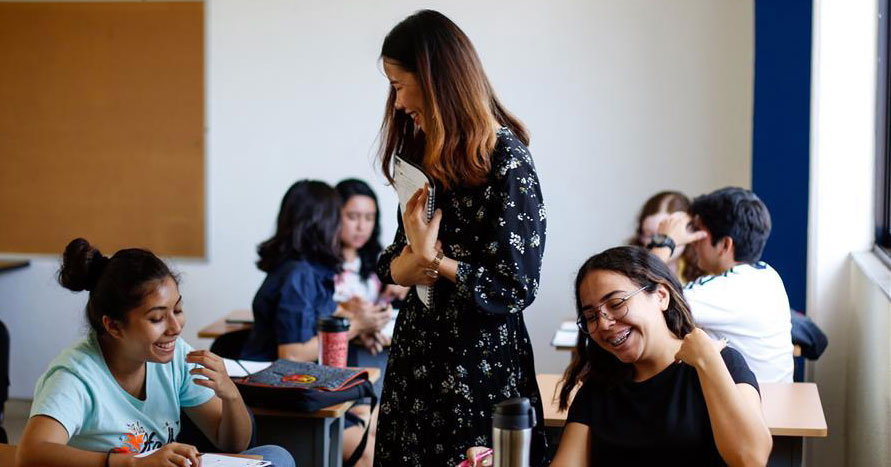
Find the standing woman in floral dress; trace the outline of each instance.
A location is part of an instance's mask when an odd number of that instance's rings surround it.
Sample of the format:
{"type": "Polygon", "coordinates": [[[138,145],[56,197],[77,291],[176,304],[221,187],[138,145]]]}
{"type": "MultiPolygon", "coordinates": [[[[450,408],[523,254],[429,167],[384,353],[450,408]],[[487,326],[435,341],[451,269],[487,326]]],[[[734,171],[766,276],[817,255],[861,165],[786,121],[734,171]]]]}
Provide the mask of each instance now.
{"type": "MultiPolygon", "coordinates": [[[[381,161],[383,173],[392,182],[394,157],[398,155],[421,167],[435,182],[435,215],[426,223],[427,192],[419,190],[407,204],[392,244],[381,254],[377,273],[384,282],[407,286],[432,285],[432,306],[424,306],[413,287],[398,317],[384,384],[375,456],[375,465],[455,465],[469,446],[491,445],[493,405],[514,397],[529,397],[542,421],[542,406],[535,376],[532,348],[522,313],[533,301],[538,291],[546,228],[545,211],[537,174],[528,148],[528,130],[499,102],[468,37],[450,20],[436,11],[421,10],[394,26],[383,42],[381,59],[391,86],[381,130],[381,161]]],[[[543,464],[547,442],[540,422],[532,439],[533,464],[543,464]]]]}

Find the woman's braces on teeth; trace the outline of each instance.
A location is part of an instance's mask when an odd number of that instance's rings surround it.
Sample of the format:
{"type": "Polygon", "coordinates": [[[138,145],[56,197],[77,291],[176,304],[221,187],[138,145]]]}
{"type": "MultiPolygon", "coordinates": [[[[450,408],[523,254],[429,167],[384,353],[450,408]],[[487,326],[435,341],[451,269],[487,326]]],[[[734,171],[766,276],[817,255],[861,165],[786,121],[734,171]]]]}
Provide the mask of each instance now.
{"type": "Polygon", "coordinates": [[[623,332],[616,335],[612,338],[606,340],[613,346],[618,346],[625,342],[629,336],[631,332],[630,327],[623,332]]]}

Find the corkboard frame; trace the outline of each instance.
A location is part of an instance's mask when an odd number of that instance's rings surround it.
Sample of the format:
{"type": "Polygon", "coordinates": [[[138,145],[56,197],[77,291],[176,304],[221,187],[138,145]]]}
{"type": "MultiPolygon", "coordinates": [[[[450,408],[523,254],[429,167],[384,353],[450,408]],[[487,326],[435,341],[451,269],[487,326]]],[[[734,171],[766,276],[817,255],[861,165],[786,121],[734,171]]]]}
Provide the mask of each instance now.
{"type": "Polygon", "coordinates": [[[0,190],[0,252],[35,255],[60,253],[69,240],[82,235],[107,252],[130,246],[146,247],[163,256],[206,259],[206,224],[204,2],[122,2],[0,2],[0,103],[0,190]]]}

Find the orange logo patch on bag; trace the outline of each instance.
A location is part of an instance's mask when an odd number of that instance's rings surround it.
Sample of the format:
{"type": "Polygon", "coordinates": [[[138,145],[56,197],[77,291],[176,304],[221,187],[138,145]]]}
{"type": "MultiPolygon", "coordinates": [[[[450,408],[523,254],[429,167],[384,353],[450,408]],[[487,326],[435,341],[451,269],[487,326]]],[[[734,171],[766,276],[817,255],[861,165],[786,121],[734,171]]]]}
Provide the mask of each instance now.
{"type": "Polygon", "coordinates": [[[318,379],[315,376],[303,374],[294,374],[292,375],[287,375],[281,378],[283,382],[293,382],[301,384],[309,384],[314,382],[318,379]]]}

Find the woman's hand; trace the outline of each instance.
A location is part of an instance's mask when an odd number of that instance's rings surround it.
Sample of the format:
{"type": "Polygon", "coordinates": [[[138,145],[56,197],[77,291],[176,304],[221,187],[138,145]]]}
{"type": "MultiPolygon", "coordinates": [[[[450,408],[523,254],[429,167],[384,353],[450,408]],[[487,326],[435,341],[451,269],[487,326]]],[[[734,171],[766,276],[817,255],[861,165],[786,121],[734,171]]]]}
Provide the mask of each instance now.
{"type": "Polygon", "coordinates": [[[670,237],[675,243],[677,251],[682,246],[698,241],[706,237],[707,233],[701,230],[696,231],[692,230],[691,223],[691,217],[686,212],[678,211],[671,214],[660,222],[657,231],[660,234],[670,237]]]}
{"type": "Polygon", "coordinates": [[[392,319],[392,308],[388,305],[378,305],[367,301],[359,297],[354,297],[346,302],[340,304],[347,314],[352,326],[355,326],[355,332],[359,334],[378,331],[392,319]]]}
{"type": "Polygon", "coordinates": [[[203,376],[208,379],[194,379],[195,384],[212,389],[219,398],[224,401],[231,401],[239,399],[240,395],[236,386],[228,375],[222,358],[206,350],[196,350],[187,354],[186,358],[186,362],[201,365],[200,367],[190,370],[190,374],[203,376]]]}
{"type": "Polygon", "coordinates": [[[406,209],[403,215],[403,224],[406,237],[413,251],[422,257],[428,264],[433,261],[438,249],[436,246],[440,222],[442,217],[442,211],[437,209],[429,222],[427,221],[428,185],[425,184],[424,188],[418,190],[409,200],[406,204],[406,209]]]}
{"type": "Polygon", "coordinates": [[[432,260],[428,261],[414,251],[410,245],[406,245],[403,249],[400,255],[393,259],[391,263],[391,276],[397,284],[408,287],[416,285],[431,285],[435,282],[435,278],[428,275],[426,271],[432,260]]]}
{"type": "Polygon", "coordinates": [[[362,346],[366,348],[373,356],[383,351],[384,347],[389,346],[391,340],[379,332],[374,332],[372,333],[366,333],[359,335],[358,339],[362,346]]]}
{"type": "Polygon", "coordinates": [[[394,284],[390,284],[386,286],[381,294],[381,299],[386,301],[403,300],[404,301],[410,288],[394,284]]]}
{"type": "Polygon", "coordinates": [[[133,457],[133,463],[134,467],[167,467],[172,465],[182,467],[195,466],[200,466],[200,459],[198,450],[194,446],[174,442],[165,445],[146,457],[133,457]]]}
{"type": "Polygon", "coordinates": [[[683,340],[680,348],[675,356],[676,360],[681,361],[695,368],[703,368],[705,363],[708,359],[716,357],[720,358],[720,352],[726,345],[726,340],[717,340],[713,339],[700,328],[694,328],[691,332],[686,335],[683,340]]]}
{"type": "Polygon", "coordinates": [[[492,466],[493,462],[493,454],[491,449],[486,447],[477,446],[466,449],[466,460],[459,465],[465,465],[473,467],[486,466],[484,467],[492,466]]]}

